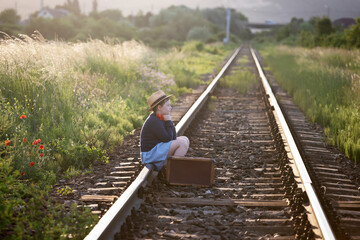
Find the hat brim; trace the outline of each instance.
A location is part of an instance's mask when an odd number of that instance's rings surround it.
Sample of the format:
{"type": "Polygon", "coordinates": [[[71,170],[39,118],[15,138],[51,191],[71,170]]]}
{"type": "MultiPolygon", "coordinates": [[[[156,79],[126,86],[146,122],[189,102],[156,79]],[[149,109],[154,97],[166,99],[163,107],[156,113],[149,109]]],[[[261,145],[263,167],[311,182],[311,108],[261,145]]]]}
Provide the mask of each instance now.
{"type": "Polygon", "coordinates": [[[168,96],[167,96],[160,101],[160,102],[153,106],[147,109],[148,112],[152,111],[152,110],[158,106],[159,104],[165,100],[166,100],[173,96],[174,95],[170,95],[168,96]]]}

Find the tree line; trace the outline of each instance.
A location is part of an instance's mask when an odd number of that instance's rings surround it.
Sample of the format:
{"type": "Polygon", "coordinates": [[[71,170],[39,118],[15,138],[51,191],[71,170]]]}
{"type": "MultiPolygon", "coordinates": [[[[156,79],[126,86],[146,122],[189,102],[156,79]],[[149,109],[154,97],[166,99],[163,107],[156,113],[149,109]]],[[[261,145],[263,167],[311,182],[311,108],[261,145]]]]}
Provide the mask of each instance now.
{"type": "MultiPolygon", "coordinates": [[[[193,9],[183,6],[173,6],[162,10],[157,14],[139,12],[133,15],[124,16],[120,10],[116,9],[110,9],[99,12],[97,9],[97,4],[96,0],[93,3],[93,8],[92,12],[86,15],[80,13],[77,0],[73,1],[69,0],[63,5],[55,7],[68,10],[71,14],[66,17],[53,19],[38,17],[38,12],[33,13],[27,21],[23,24],[19,24],[20,18],[14,9],[7,9],[0,13],[0,30],[11,36],[22,34],[30,35],[37,30],[47,39],[51,40],[56,39],[75,42],[88,40],[89,38],[94,39],[115,38],[121,41],[133,39],[143,42],[153,47],[168,47],[180,45],[185,41],[192,40],[199,40],[207,43],[219,41],[223,41],[226,35],[225,31],[226,27],[226,8],[202,9],[193,9]]],[[[230,29],[231,34],[230,40],[236,43],[240,39],[249,39],[252,33],[244,27],[248,17],[233,9],[232,10],[230,29]]]]}
{"type": "Polygon", "coordinates": [[[354,48],[360,48],[360,17],[355,20],[355,23],[347,28],[333,23],[328,17],[324,16],[325,17],[313,17],[308,21],[304,21],[303,19],[293,18],[290,23],[272,31],[260,33],[255,36],[255,40],[262,42],[267,41],[271,39],[279,43],[282,43],[290,45],[298,45],[309,48],[318,47],[354,48]]]}

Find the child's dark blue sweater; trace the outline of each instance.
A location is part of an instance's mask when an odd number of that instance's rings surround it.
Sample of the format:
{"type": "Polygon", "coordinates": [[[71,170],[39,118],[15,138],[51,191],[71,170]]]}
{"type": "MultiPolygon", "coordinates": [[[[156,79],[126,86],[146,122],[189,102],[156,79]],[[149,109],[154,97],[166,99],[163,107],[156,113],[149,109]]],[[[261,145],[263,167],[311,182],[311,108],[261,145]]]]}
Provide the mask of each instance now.
{"type": "Polygon", "coordinates": [[[140,137],[140,144],[141,152],[147,152],[149,151],[159,143],[162,142],[168,142],[171,140],[175,140],[176,138],[176,131],[172,121],[171,120],[167,121],[160,120],[154,113],[153,113],[149,115],[149,116],[142,127],[140,137]]]}

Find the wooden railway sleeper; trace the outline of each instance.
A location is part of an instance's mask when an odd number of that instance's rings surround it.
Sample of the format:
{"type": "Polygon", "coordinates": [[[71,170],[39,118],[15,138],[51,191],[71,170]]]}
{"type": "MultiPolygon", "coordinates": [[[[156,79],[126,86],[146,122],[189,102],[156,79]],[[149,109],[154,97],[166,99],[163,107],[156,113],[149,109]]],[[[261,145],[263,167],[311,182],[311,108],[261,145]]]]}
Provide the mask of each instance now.
{"type": "MultiPolygon", "coordinates": [[[[341,239],[347,240],[351,240],[348,234],[341,228],[340,220],[338,214],[336,214],[335,209],[336,209],[328,199],[326,199],[325,194],[320,194],[322,195],[318,195],[319,201],[320,201],[322,206],[326,212],[327,217],[332,220],[332,228],[334,229],[336,237],[340,237],[341,235],[341,239]]],[[[318,193],[322,191],[321,186],[316,178],[313,181],[313,185],[316,192],[318,193]]],[[[309,168],[308,168],[312,175],[316,175],[311,167],[309,168]]],[[[308,163],[308,158],[304,157],[306,163],[308,163]]]]}

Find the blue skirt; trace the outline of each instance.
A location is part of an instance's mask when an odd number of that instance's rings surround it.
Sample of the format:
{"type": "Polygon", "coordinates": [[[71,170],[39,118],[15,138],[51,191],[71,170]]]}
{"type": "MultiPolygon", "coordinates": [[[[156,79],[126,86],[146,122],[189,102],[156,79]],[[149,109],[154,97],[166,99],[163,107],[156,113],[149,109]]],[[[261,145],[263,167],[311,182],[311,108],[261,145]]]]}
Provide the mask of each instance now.
{"type": "Polygon", "coordinates": [[[160,171],[162,167],[166,164],[166,161],[170,148],[172,140],[168,142],[163,142],[159,143],[149,151],[147,152],[142,152],[140,153],[141,159],[143,164],[146,164],[146,166],[153,165],[155,171],[160,171]]]}

